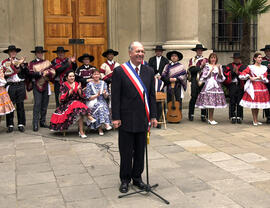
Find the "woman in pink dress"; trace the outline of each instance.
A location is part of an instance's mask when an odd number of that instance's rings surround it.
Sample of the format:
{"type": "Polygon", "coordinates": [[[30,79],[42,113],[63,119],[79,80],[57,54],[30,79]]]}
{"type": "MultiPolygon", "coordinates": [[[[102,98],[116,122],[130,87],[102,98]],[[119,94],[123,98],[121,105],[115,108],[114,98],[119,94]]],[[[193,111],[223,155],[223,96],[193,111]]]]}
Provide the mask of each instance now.
{"type": "Polygon", "coordinates": [[[245,70],[240,73],[239,78],[243,80],[247,80],[244,88],[245,92],[241,101],[240,100],[240,105],[247,108],[251,108],[252,113],[253,117],[253,125],[257,126],[263,124],[260,122],[258,122],[258,115],[259,109],[266,109],[270,108],[270,98],[268,90],[265,84],[269,82],[267,78],[267,67],[263,65],[261,65],[262,59],[262,54],[260,53],[255,53],[253,59],[254,59],[254,63],[253,65],[249,65],[245,70]]]}

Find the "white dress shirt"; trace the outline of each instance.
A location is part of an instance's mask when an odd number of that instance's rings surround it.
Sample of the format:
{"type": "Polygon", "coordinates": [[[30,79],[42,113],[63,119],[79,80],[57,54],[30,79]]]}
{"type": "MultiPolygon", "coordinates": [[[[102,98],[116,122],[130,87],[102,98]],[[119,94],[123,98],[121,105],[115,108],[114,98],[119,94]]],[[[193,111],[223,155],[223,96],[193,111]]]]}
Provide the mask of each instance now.
{"type": "Polygon", "coordinates": [[[161,59],[161,56],[156,56],[157,68],[158,71],[160,63],[161,59]]]}

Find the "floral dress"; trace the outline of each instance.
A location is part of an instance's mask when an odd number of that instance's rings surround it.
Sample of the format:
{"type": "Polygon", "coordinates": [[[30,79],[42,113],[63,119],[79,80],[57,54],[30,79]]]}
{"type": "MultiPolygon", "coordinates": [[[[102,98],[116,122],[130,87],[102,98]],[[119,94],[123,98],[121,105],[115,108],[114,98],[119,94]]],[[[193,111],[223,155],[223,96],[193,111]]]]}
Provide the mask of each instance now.
{"type": "Polygon", "coordinates": [[[57,131],[61,131],[66,130],[79,119],[79,116],[91,115],[90,111],[86,105],[82,102],[83,98],[79,95],[78,90],[78,84],[79,83],[75,82],[75,88],[72,94],[70,96],[69,91],[71,88],[68,82],[64,82],[61,87],[60,90],[61,95],[60,98],[60,106],[56,109],[55,113],[52,114],[50,122],[50,129],[57,131]]]}
{"type": "MultiPolygon", "coordinates": [[[[210,75],[210,69],[211,71],[212,67],[210,64],[206,64],[203,70],[202,74],[200,78],[200,81],[205,83],[205,84],[198,97],[195,106],[199,108],[224,108],[227,106],[225,97],[224,92],[221,86],[221,82],[225,81],[225,77],[222,72],[221,76],[219,76],[218,72],[219,70],[217,66],[215,66],[214,70],[213,70],[210,75]]],[[[220,65],[221,71],[222,69],[220,65]]]]}
{"type": "MultiPolygon", "coordinates": [[[[100,127],[103,124],[109,124],[111,123],[110,116],[109,108],[107,103],[103,95],[101,94],[97,99],[90,101],[89,100],[86,104],[91,110],[91,115],[96,119],[96,123],[92,123],[88,120],[87,122],[88,126],[92,129],[96,129],[100,127]]],[[[108,94],[107,85],[104,81],[100,80],[99,83],[95,83],[89,82],[87,85],[85,93],[86,94],[86,98],[88,99],[97,94],[99,93],[97,92],[102,92],[105,90],[108,94]]]]}

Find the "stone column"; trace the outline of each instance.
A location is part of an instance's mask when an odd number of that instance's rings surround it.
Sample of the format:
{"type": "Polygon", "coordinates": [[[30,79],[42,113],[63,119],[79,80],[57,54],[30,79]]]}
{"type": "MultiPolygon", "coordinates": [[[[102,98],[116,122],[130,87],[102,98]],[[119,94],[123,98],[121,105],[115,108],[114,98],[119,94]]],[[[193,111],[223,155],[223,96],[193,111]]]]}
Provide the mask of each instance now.
{"type": "Polygon", "coordinates": [[[167,18],[166,25],[167,23],[166,34],[166,41],[164,47],[168,49],[191,49],[194,45],[198,43],[198,0],[167,0],[167,18]]]}

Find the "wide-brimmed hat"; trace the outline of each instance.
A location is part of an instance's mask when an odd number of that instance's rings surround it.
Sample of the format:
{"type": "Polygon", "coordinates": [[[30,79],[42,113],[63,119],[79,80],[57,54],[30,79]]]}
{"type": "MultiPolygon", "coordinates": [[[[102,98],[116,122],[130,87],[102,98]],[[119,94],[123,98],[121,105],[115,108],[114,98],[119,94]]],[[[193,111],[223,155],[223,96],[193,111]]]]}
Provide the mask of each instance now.
{"type": "Polygon", "coordinates": [[[154,48],[153,49],[153,50],[158,51],[165,51],[165,48],[164,50],[162,45],[158,45],[154,48]]]}
{"type": "Polygon", "coordinates": [[[102,53],[102,56],[106,58],[109,53],[110,55],[110,53],[114,55],[115,56],[117,56],[119,54],[118,51],[114,51],[113,49],[107,49],[106,51],[102,53]]]}
{"type": "Polygon", "coordinates": [[[78,61],[82,63],[84,62],[82,61],[86,58],[89,58],[90,62],[94,61],[94,56],[93,56],[89,54],[86,53],[84,54],[78,58],[78,61]]]}
{"type": "Polygon", "coordinates": [[[270,45],[265,45],[265,47],[259,50],[261,51],[270,50],[270,45]]]}
{"type": "Polygon", "coordinates": [[[43,47],[44,46],[36,46],[34,50],[31,51],[31,53],[38,53],[36,52],[46,53],[47,51],[48,50],[44,50],[43,47]]]}
{"type": "Polygon", "coordinates": [[[233,56],[230,58],[236,58],[234,59],[238,58],[242,58],[241,54],[238,52],[233,53],[233,56]]]}
{"type": "Polygon", "coordinates": [[[13,51],[14,49],[18,54],[21,50],[21,49],[16,47],[15,45],[11,45],[7,47],[9,48],[3,51],[5,53],[9,53],[9,51],[13,51]]]}
{"type": "Polygon", "coordinates": [[[54,53],[63,52],[68,52],[70,51],[63,48],[65,47],[60,46],[58,47],[57,48],[55,51],[51,51],[54,53]]]}
{"type": "Polygon", "coordinates": [[[179,61],[183,59],[183,54],[181,52],[177,51],[173,50],[175,51],[169,51],[166,55],[167,59],[171,60],[171,56],[174,54],[176,54],[178,57],[179,61]]]}
{"type": "Polygon", "coordinates": [[[200,49],[204,51],[208,50],[206,49],[208,48],[204,48],[202,44],[196,44],[195,48],[190,49],[193,51],[198,51],[196,50],[200,49]]]}

